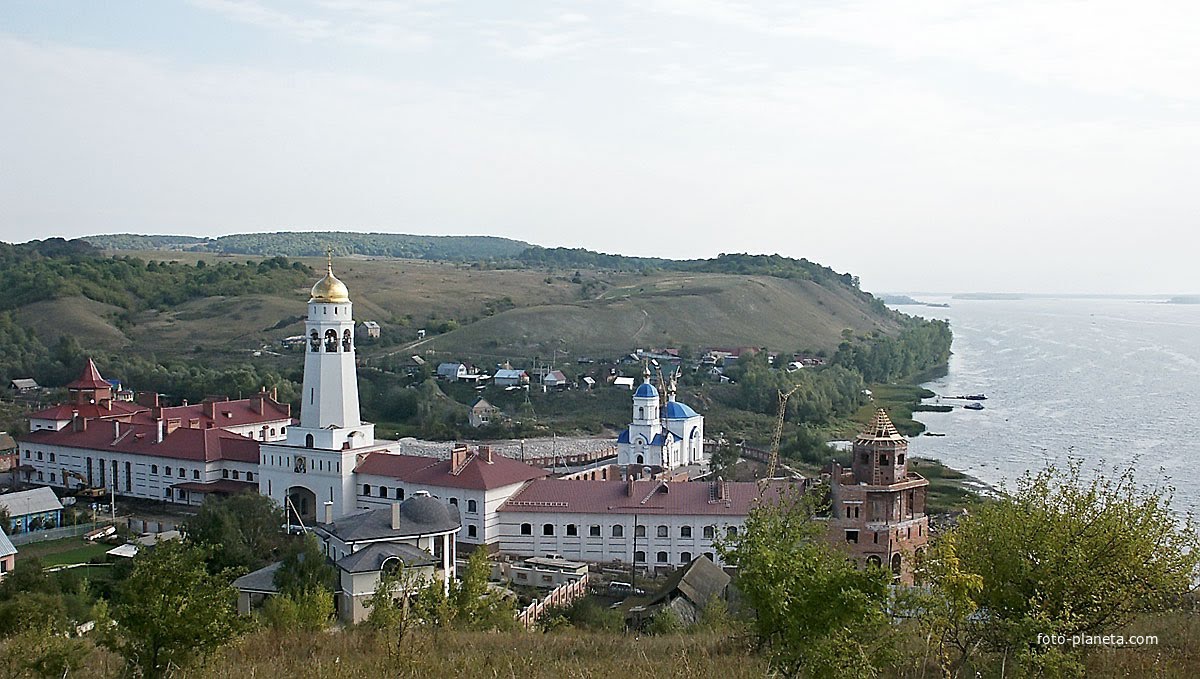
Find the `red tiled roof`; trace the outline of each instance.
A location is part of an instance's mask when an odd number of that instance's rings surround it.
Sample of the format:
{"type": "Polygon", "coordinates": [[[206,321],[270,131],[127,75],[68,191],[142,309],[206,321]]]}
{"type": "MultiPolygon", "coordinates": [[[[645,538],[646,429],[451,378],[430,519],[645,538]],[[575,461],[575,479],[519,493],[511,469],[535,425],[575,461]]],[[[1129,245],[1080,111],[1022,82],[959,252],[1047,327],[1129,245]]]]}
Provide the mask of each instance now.
{"type": "Polygon", "coordinates": [[[250,438],[231,433],[219,428],[201,429],[179,428],[165,436],[161,443],[156,442],[157,432],[156,425],[91,421],[83,431],[76,431],[70,426],[57,431],[41,429],[19,438],[23,443],[53,445],[89,450],[117,452],[205,462],[223,460],[257,463],[259,459],[258,443],[250,438]]]}
{"type": "Polygon", "coordinates": [[[408,483],[431,486],[482,490],[493,489],[547,476],[546,471],[493,452],[489,463],[483,455],[474,455],[457,474],[451,474],[451,461],[428,457],[376,452],[368,454],[355,469],[356,473],[391,477],[408,483]]]}
{"type": "Polygon", "coordinates": [[[40,419],[62,421],[68,421],[73,419],[76,413],[81,417],[89,419],[100,418],[104,419],[123,418],[127,419],[133,415],[144,411],[148,412],[147,408],[138,404],[120,401],[110,401],[111,408],[95,404],[63,404],[29,414],[29,419],[40,419]]]}
{"type": "MultiPolygon", "coordinates": [[[[178,419],[185,425],[194,419],[198,420],[200,429],[208,429],[210,422],[213,427],[223,427],[272,422],[291,419],[289,406],[279,403],[268,397],[261,397],[262,413],[259,412],[259,395],[247,399],[231,400],[214,400],[182,406],[165,407],[161,408],[161,418],[165,420],[178,419]]],[[[149,424],[154,422],[152,411],[144,411],[135,416],[134,422],[149,424]]]]}
{"type": "MultiPolygon", "coordinates": [[[[722,499],[716,482],[680,482],[668,483],[657,480],[634,481],[632,495],[628,491],[628,482],[617,480],[587,480],[542,479],[533,481],[500,506],[500,512],[527,512],[584,513],[704,515],[745,516],[759,501],[758,485],[753,482],[724,482],[727,501],[722,499]]],[[[787,484],[772,483],[771,497],[776,497],[787,484]]]]}
{"type": "Polygon", "coordinates": [[[83,371],[77,379],[67,385],[68,389],[91,389],[106,388],[111,389],[112,385],[105,381],[100,374],[93,360],[89,357],[83,371]]]}

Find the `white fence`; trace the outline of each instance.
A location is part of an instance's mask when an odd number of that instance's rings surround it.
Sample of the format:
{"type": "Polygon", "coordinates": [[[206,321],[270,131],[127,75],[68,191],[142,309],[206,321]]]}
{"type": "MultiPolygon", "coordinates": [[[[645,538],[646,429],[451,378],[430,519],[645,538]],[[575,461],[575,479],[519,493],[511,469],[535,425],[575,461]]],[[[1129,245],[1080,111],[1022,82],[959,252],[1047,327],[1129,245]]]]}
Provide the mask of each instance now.
{"type": "Polygon", "coordinates": [[[517,614],[516,618],[526,630],[532,629],[548,607],[559,606],[565,606],[586,595],[588,591],[588,575],[584,574],[580,579],[567,584],[561,585],[550,592],[545,598],[535,601],[517,614]]]}
{"type": "Polygon", "coordinates": [[[110,524],[110,522],[95,524],[90,523],[71,526],[64,526],[56,528],[15,534],[10,536],[11,542],[15,545],[22,545],[83,535],[99,527],[110,524]]]}

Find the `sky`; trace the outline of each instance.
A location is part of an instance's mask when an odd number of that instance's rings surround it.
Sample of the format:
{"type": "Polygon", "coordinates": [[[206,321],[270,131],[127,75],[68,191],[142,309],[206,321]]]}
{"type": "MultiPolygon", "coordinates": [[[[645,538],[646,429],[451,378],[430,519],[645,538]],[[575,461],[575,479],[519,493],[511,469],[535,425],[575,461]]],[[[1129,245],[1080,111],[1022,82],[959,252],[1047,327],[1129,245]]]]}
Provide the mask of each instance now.
{"type": "Polygon", "coordinates": [[[482,2],[351,0],[5,1],[0,4],[0,241],[123,232],[212,235],[279,230],[336,230],[432,234],[482,234],[628,255],[689,258],[745,251],[803,257],[859,276],[867,290],[1113,293],[1200,293],[1197,179],[1200,173],[1200,3],[1031,0],[743,2],[739,0],[606,0],[602,2],[482,2]]]}

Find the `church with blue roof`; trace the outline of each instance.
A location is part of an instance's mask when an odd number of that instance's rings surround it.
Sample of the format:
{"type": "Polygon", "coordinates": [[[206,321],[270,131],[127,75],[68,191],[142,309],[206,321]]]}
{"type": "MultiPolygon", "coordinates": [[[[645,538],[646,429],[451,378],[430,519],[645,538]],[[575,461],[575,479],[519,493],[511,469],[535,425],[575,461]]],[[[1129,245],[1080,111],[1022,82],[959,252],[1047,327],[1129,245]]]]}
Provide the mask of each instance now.
{"type": "Polygon", "coordinates": [[[671,469],[703,462],[704,446],[703,417],[687,405],[675,400],[675,381],[673,377],[667,386],[667,399],[663,405],[658,389],[651,382],[649,368],[644,371],[644,381],[633,394],[633,416],[630,426],[618,436],[618,465],[639,465],[671,469]]]}

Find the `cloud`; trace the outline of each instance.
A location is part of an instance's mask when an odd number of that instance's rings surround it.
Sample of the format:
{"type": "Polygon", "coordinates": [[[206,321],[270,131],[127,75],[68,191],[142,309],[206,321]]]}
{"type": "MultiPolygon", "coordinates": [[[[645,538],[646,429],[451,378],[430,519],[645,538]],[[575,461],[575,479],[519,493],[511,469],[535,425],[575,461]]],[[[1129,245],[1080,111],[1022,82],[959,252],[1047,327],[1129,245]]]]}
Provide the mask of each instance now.
{"type": "Polygon", "coordinates": [[[252,0],[188,0],[193,6],[221,15],[232,21],[284,34],[303,41],[335,41],[384,49],[407,50],[423,49],[431,45],[432,39],[428,34],[411,29],[420,13],[401,10],[403,6],[391,3],[367,2],[360,0],[319,0],[315,3],[291,3],[283,6],[299,12],[273,8],[252,0]]]}

